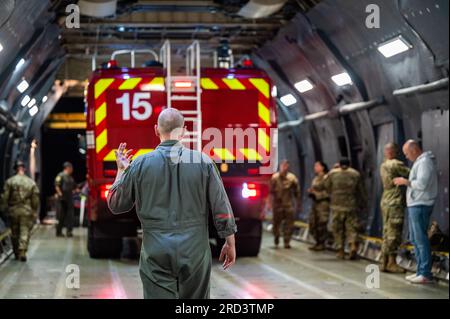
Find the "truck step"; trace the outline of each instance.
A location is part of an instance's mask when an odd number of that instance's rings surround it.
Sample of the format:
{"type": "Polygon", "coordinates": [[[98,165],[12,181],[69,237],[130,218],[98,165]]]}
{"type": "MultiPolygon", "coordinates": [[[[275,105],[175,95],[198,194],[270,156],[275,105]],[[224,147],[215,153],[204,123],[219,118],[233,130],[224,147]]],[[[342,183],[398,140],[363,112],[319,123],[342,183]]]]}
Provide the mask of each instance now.
{"type": "Polygon", "coordinates": [[[191,96],[177,95],[173,95],[170,97],[172,101],[196,101],[198,100],[197,96],[191,96]]]}
{"type": "Polygon", "coordinates": [[[184,115],[199,115],[199,112],[195,110],[180,110],[180,113],[184,115]]]}

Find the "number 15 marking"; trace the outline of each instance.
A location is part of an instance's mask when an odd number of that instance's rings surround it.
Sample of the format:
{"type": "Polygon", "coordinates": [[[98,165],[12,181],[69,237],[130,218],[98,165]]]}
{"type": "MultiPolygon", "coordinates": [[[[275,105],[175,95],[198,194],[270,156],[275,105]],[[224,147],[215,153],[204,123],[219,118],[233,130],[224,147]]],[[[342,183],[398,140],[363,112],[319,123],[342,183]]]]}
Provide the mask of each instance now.
{"type": "Polygon", "coordinates": [[[148,92],[144,93],[134,93],[131,107],[130,109],[131,100],[130,93],[125,93],[120,97],[116,99],[116,103],[122,105],[122,119],[127,122],[132,117],[137,120],[142,121],[146,120],[151,117],[152,111],[152,106],[148,100],[150,100],[151,94],[148,92]]]}

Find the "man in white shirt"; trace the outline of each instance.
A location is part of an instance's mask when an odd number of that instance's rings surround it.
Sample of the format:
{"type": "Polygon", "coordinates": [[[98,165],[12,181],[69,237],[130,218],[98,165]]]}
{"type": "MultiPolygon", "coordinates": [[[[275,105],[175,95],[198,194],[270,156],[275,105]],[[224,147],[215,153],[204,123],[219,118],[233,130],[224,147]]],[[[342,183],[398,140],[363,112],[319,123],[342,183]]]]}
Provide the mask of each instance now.
{"type": "Polygon", "coordinates": [[[410,140],[403,145],[403,151],[408,160],[414,162],[408,179],[400,177],[394,179],[394,184],[398,186],[407,185],[407,203],[409,219],[409,229],[411,240],[414,246],[417,266],[416,274],[406,277],[407,280],[416,284],[424,284],[433,282],[431,270],[432,266],[432,262],[431,249],[427,233],[434,204],[438,194],[438,181],[436,164],[434,155],[430,152],[424,152],[416,141],[410,140]]]}

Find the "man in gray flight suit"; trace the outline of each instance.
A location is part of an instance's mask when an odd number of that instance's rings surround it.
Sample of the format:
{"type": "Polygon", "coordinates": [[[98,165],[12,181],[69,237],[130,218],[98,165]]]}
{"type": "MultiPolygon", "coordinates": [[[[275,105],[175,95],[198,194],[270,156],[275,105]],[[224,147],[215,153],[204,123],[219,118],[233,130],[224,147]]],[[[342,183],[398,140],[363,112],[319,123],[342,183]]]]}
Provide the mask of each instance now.
{"type": "Polygon", "coordinates": [[[118,168],[116,179],[109,192],[107,200],[110,210],[115,214],[128,212],[135,206],[143,231],[143,240],[140,261],[140,274],[144,290],[144,298],[170,299],[175,298],[209,298],[211,265],[211,256],[208,231],[208,216],[210,211],[219,236],[226,239],[219,258],[223,262],[223,268],[227,269],[234,264],[236,256],[234,235],[237,230],[231,206],[215,163],[205,154],[185,148],[180,142],[185,132],[183,116],[177,109],[169,108],[162,111],[155,126],[155,132],[162,142],[153,152],[138,157],[131,163],[131,150],[125,151],[126,143],[121,143],[116,153],[116,160],[118,168]]]}

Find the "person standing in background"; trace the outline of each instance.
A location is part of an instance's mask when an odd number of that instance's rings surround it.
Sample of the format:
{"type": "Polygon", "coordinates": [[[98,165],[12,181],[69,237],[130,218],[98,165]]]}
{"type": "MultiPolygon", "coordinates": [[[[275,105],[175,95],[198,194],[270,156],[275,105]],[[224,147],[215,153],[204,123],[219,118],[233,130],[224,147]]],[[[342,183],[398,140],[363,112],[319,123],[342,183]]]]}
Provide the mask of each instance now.
{"type": "Polygon", "coordinates": [[[396,262],[397,253],[401,243],[406,203],[406,187],[394,185],[394,178],[401,177],[407,178],[409,174],[409,170],[402,161],[398,160],[398,146],[393,143],[388,143],[384,149],[384,153],[385,159],[380,168],[380,174],[383,187],[383,192],[380,205],[382,213],[383,223],[383,237],[381,263],[380,270],[384,272],[399,273],[403,273],[406,271],[398,266],[396,262]]]}
{"type": "Polygon", "coordinates": [[[37,219],[37,214],[39,206],[39,190],[35,182],[25,174],[25,163],[21,161],[17,161],[14,167],[16,174],[5,182],[3,194],[0,203],[0,210],[7,211],[11,226],[11,235],[13,247],[13,251],[16,259],[24,262],[28,259],[26,255],[28,248],[32,228],[37,219]]]}
{"type": "Polygon", "coordinates": [[[63,165],[63,171],[58,174],[55,179],[55,187],[57,203],[57,215],[58,223],[56,227],[56,237],[63,237],[62,230],[65,226],[67,230],[66,237],[72,237],[74,213],[73,194],[77,187],[75,182],[72,176],[73,170],[73,165],[69,162],[65,162],[63,165]]]}
{"type": "Polygon", "coordinates": [[[291,248],[290,243],[294,225],[295,213],[300,206],[301,199],[300,198],[301,195],[299,183],[297,177],[293,174],[289,172],[289,164],[288,160],[283,160],[280,164],[280,170],[272,176],[270,183],[269,206],[273,211],[273,227],[274,241],[276,248],[279,245],[280,229],[282,222],[283,224],[284,247],[288,249],[291,248]]]}
{"type": "Polygon", "coordinates": [[[314,166],[314,170],[316,175],[312,182],[311,188],[308,191],[309,196],[313,201],[309,219],[309,232],[314,238],[316,242],[314,246],[309,247],[310,250],[317,251],[323,251],[325,248],[325,241],[327,238],[327,227],[330,211],[329,195],[325,187],[326,174],[328,173],[328,168],[326,164],[321,161],[317,161],[314,166]]]}
{"type": "Polygon", "coordinates": [[[345,242],[347,239],[350,246],[350,260],[355,260],[357,257],[359,227],[358,210],[363,209],[367,204],[367,195],[361,174],[356,170],[350,167],[350,163],[349,159],[342,159],[339,164],[339,168],[335,168],[329,172],[325,182],[325,186],[331,198],[330,205],[332,216],[332,224],[334,239],[337,251],[337,258],[341,259],[345,258],[345,242]]]}
{"type": "Polygon", "coordinates": [[[414,163],[409,174],[409,179],[402,177],[398,177],[394,179],[394,184],[398,186],[407,186],[407,202],[409,221],[409,229],[411,240],[414,246],[417,268],[416,274],[406,277],[407,280],[415,284],[424,284],[433,283],[432,268],[432,257],[430,244],[428,236],[428,229],[432,212],[438,193],[438,179],[437,168],[434,155],[430,151],[424,152],[416,141],[412,140],[408,140],[403,147],[403,151],[407,159],[414,163]]]}

